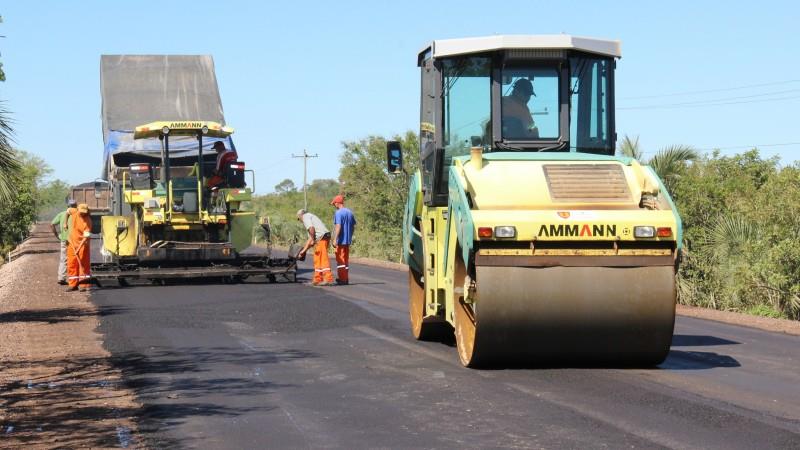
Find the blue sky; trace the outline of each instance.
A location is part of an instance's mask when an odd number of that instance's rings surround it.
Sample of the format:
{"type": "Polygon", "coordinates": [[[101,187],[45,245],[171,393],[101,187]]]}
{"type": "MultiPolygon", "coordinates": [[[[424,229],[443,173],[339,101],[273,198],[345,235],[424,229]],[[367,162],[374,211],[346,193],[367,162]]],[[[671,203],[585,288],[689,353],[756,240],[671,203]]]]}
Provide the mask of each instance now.
{"type": "Polygon", "coordinates": [[[623,2],[580,1],[560,2],[527,1],[277,2],[218,2],[38,1],[4,2],[0,9],[4,22],[0,27],[0,50],[8,81],[0,84],[0,97],[15,114],[18,147],[42,156],[55,170],[55,176],[72,183],[94,180],[100,173],[102,150],[99,84],[100,54],[213,54],[227,122],[238,130],[234,136],[240,155],[257,174],[260,194],[289,176],[299,185],[302,179],[302,160],[290,158],[304,149],[321,157],[309,161],[309,178],[337,178],[342,141],[372,135],[393,135],[418,126],[419,78],[415,54],[431,39],[501,34],[534,34],[565,33],[622,40],[623,57],[617,65],[617,133],[639,135],[647,152],[672,144],[689,144],[701,149],[722,148],[723,153],[736,153],[759,144],[764,155],[780,155],[785,164],[800,159],[800,63],[797,2],[623,2]]]}

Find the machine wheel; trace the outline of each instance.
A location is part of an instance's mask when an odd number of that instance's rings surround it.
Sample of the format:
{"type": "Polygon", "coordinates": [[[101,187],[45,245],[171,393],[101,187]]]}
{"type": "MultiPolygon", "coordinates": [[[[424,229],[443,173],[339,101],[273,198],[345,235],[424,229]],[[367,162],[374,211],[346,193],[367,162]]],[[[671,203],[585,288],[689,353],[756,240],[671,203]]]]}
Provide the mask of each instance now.
{"type": "Polygon", "coordinates": [[[469,281],[463,262],[456,259],[453,289],[455,293],[453,318],[459,358],[464,366],[474,368],[497,364],[508,365],[539,365],[543,363],[570,364],[613,364],[619,366],[647,366],[660,363],[668,354],[674,326],[675,291],[674,272],[672,266],[616,267],[552,267],[542,268],[477,266],[474,271],[475,291],[470,301],[462,292],[467,291],[469,281]]]}
{"type": "Polygon", "coordinates": [[[268,274],[267,277],[268,282],[271,283],[275,283],[276,281],[276,276],[273,274],[268,274]]]}
{"type": "Polygon", "coordinates": [[[425,290],[424,286],[420,281],[421,276],[409,267],[408,274],[409,306],[409,312],[412,334],[417,340],[435,340],[441,336],[442,328],[443,324],[434,318],[425,318],[425,290]]]}
{"type": "MultiPolygon", "coordinates": [[[[464,299],[464,292],[455,294],[454,302],[454,318],[456,345],[458,350],[460,362],[466,367],[475,367],[478,363],[475,350],[476,324],[476,317],[473,305],[466,303],[464,299]]],[[[454,287],[463,287],[467,273],[466,268],[461,258],[457,257],[455,262],[454,275],[454,287]]],[[[460,248],[455,254],[460,255],[460,248]]],[[[453,292],[459,292],[455,288],[453,292]]]]}
{"type": "Polygon", "coordinates": [[[121,287],[125,287],[129,286],[128,281],[123,277],[118,277],[117,280],[119,286],[121,287]]]}

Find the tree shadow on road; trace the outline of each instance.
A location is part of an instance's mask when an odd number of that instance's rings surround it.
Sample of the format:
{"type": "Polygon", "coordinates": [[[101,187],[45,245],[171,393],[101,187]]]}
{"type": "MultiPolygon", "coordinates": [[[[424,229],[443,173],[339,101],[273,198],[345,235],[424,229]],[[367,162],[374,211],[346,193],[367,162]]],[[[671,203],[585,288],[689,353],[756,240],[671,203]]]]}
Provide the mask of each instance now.
{"type": "Polygon", "coordinates": [[[134,446],[159,448],[202,447],[202,441],[188,436],[177,436],[170,433],[172,428],[197,417],[234,418],[251,412],[264,413],[275,408],[269,404],[269,394],[292,385],[274,383],[268,380],[268,365],[316,356],[306,351],[232,351],[227,348],[190,348],[180,352],[155,351],[146,355],[135,353],[123,353],[110,358],[76,358],[68,360],[22,360],[5,363],[3,367],[4,380],[10,380],[0,384],[0,425],[4,446],[24,447],[29,445],[61,447],[120,447],[124,441],[134,446]],[[219,365],[235,368],[223,377],[206,375],[212,367],[219,365]],[[29,373],[32,366],[39,375],[14,380],[15,371],[29,373]],[[133,434],[123,424],[127,418],[136,424],[133,434]]]}
{"type": "Polygon", "coordinates": [[[201,417],[233,418],[250,413],[265,413],[274,409],[269,403],[269,396],[277,390],[296,387],[289,384],[275,383],[269,380],[269,365],[317,356],[310,352],[299,350],[268,351],[264,350],[249,351],[222,347],[192,347],[175,350],[154,350],[145,354],[135,352],[117,353],[111,359],[115,367],[124,373],[125,385],[136,393],[137,398],[145,405],[137,414],[136,421],[139,435],[143,437],[148,446],[159,448],[174,448],[184,446],[202,446],[202,442],[193,442],[194,437],[182,435],[178,436],[174,429],[185,422],[201,417]]]}
{"type": "Polygon", "coordinates": [[[113,307],[103,308],[97,311],[87,308],[79,308],[69,307],[67,308],[37,309],[26,309],[8,312],[0,314],[0,324],[18,322],[42,322],[49,323],[70,322],[80,320],[80,318],[90,316],[104,316],[121,313],[127,310],[127,308],[121,307],[113,307]]]}

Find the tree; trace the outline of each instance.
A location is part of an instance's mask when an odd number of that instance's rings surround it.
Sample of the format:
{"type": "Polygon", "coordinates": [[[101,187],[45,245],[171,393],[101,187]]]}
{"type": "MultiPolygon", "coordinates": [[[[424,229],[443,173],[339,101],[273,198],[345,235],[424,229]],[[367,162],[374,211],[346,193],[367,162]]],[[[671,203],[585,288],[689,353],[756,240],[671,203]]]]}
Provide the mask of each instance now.
{"type": "Polygon", "coordinates": [[[296,191],[296,187],[293,181],[287,178],[282,181],[275,186],[275,192],[279,193],[294,192],[296,191]]]}
{"type": "Polygon", "coordinates": [[[724,156],[717,152],[699,158],[686,168],[675,181],[673,194],[684,225],[685,251],[679,274],[680,302],[723,310],[738,311],[800,319],[800,243],[796,236],[800,222],[800,166],[781,166],[777,158],[761,158],[755,149],[738,155],[724,156]]]}
{"type": "MultiPolygon", "coordinates": [[[[4,102],[0,101],[0,199],[10,200],[15,185],[18,180],[18,175],[20,168],[20,162],[16,159],[13,147],[13,139],[14,133],[9,112],[5,106],[4,102]]],[[[5,81],[5,75],[0,62],[0,81],[5,81]]],[[[2,23],[2,16],[0,16],[0,23],[2,23]]]]}
{"type": "MultiPolygon", "coordinates": [[[[409,180],[408,175],[390,175],[386,169],[386,139],[378,136],[369,136],[358,141],[343,142],[344,150],[340,159],[342,164],[340,176],[348,207],[353,210],[358,221],[354,250],[359,254],[390,259],[397,259],[401,253],[402,224],[409,180]]],[[[418,166],[419,145],[416,133],[409,131],[403,136],[397,136],[393,139],[400,141],[403,153],[404,169],[406,174],[414,173],[418,166]]]]}
{"type": "Polygon", "coordinates": [[[684,145],[673,145],[659,149],[653,157],[646,161],[644,159],[644,153],[640,146],[638,136],[632,139],[626,134],[618,146],[618,151],[621,155],[631,157],[652,168],[656,173],[670,192],[672,192],[672,187],[676,178],[680,177],[688,162],[697,160],[699,156],[698,152],[690,146],[684,145]]]}
{"type": "Polygon", "coordinates": [[[9,196],[0,200],[0,250],[2,254],[11,249],[23,238],[27,235],[30,226],[36,218],[37,208],[39,202],[38,198],[37,185],[48,170],[47,165],[39,158],[19,152],[19,156],[15,153],[14,158],[21,161],[20,170],[15,176],[15,183],[9,196]]]}
{"type": "Polygon", "coordinates": [[[0,101],[0,199],[10,199],[14,190],[14,186],[19,180],[19,173],[21,166],[13,147],[13,139],[14,133],[9,115],[9,111],[5,108],[4,102],[0,101]]]}

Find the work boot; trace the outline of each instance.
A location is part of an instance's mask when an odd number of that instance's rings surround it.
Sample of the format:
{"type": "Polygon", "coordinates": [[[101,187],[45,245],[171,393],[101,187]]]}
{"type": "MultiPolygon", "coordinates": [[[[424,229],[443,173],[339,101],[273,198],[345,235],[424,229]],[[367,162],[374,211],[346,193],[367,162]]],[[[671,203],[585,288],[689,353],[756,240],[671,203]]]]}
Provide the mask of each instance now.
{"type": "Polygon", "coordinates": [[[76,286],[69,286],[71,287],[67,287],[65,291],[68,292],[72,292],[78,290],[78,287],[76,286]]]}
{"type": "Polygon", "coordinates": [[[337,285],[348,285],[349,283],[349,281],[341,280],[337,279],[336,282],[337,285]]]}
{"type": "Polygon", "coordinates": [[[79,289],[80,292],[86,292],[90,290],[90,288],[86,286],[80,286],[79,289]]]}
{"type": "Polygon", "coordinates": [[[58,284],[61,285],[66,285],[68,284],[66,280],[58,280],[58,284]]]}
{"type": "Polygon", "coordinates": [[[321,283],[320,282],[319,286],[332,286],[336,284],[332,281],[325,281],[321,283]]]}

